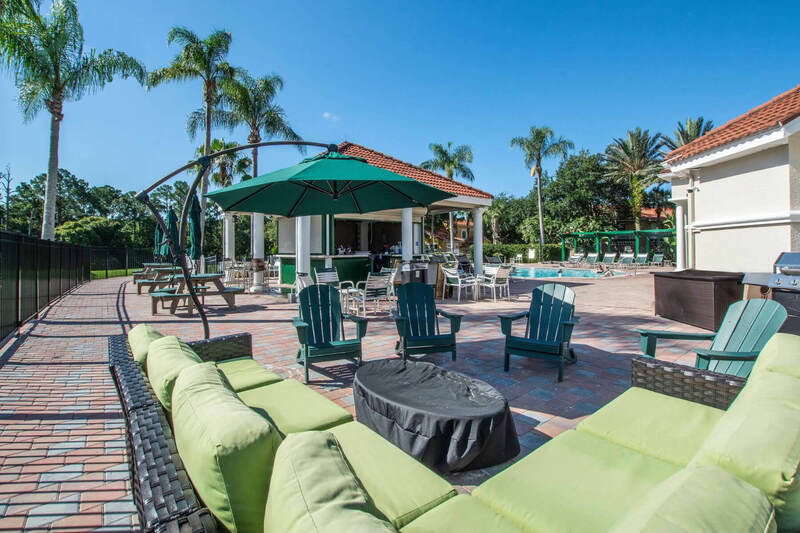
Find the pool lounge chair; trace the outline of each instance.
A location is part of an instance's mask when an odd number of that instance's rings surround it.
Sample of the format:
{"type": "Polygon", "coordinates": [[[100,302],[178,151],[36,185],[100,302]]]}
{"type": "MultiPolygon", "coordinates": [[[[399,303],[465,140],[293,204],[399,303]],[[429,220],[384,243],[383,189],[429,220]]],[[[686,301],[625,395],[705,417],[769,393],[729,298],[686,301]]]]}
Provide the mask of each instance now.
{"type": "Polygon", "coordinates": [[[665,262],[664,261],[664,254],[662,253],[654,253],[652,258],[649,264],[652,266],[664,266],[665,262]]]}
{"type": "Polygon", "coordinates": [[[627,268],[631,267],[634,263],[634,253],[624,253],[620,255],[619,259],[615,265],[620,266],[623,268],[627,268]]]}
{"type": "Polygon", "coordinates": [[[640,265],[647,265],[648,253],[640,253],[636,255],[635,260],[635,264],[640,265]]]}
{"type": "Polygon", "coordinates": [[[612,265],[616,264],[616,261],[618,254],[617,252],[606,252],[603,256],[602,260],[599,262],[606,265],[612,265]]]}
{"type": "Polygon", "coordinates": [[[585,264],[597,264],[599,254],[597,253],[589,253],[584,261],[585,264]]]}
{"type": "Polygon", "coordinates": [[[578,264],[584,261],[585,254],[581,253],[574,253],[576,254],[571,254],[569,258],[568,259],[568,263],[571,264],[578,264]]]}

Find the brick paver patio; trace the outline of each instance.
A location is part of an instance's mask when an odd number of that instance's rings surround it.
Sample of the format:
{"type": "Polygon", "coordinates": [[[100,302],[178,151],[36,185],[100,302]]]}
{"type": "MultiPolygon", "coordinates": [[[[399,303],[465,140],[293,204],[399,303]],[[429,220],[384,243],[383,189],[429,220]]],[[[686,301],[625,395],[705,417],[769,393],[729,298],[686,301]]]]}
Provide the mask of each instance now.
{"type": "MultiPolygon", "coordinates": [[[[190,339],[202,338],[201,322],[184,314],[151,316],[149,296],[137,296],[129,277],[88,282],[49,308],[37,321],[23,327],[22,336],[0,351],[0,531],[39,530],[72,531],[129,531],[136,523],[125,459],[122,417],[107,366],[107,338],[142,322],[155,323],[160,331],[190,339]]],[[[466,314],[458,340],[458,361],[451,362],[448,353],[424,358],[432,362],[488,381],[506,395],[513,410],[522,449],[520,458],[616,397],[630,385],[629,359],[639,351],[636,327],[664,327],[692,331],[696,329],[653,316],[652,276],[642,273],[632,278],[562,280],[574,288],[580,322],[572,339],[579,363],[566,367],[564,381],[556,384],[556,368],[551,363],[514,357],[510,373],[502,372],[502,338],[496,314],[526,309],[533,281],[513,283],[511,301],[448,302],[442,308],[466,314]]],[[[296,336],[290,320],[296,313],[296,306],[275,295],[245,295],[237,298],[238,312],[228,311],[219,297],[208,298],[211,333],[215,336],[246,331],[252,333],[256,360],[284,377],[302,380],[301,368],[295,364],[296,336]]],[[[354,413],[351,383],[355,366],[330,362],[311,375],[312,387],[354,413]]],[[[371,317],[364,348],[366,360],[392,356],[396,333],[386,311],[371,317]]],[[[507,465],[447,476],[462,491],[467,491],[507,465]]],[[[692,363],[691,343],[665,342],[659,345],[660,358],[692,363]]]]}

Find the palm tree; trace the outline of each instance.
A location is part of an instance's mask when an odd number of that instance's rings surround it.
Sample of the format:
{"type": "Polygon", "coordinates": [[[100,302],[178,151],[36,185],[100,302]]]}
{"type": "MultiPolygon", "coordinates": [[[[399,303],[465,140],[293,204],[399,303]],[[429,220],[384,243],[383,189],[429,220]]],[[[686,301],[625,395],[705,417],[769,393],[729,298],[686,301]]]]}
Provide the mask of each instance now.
{"type": "Polygon", "coordinates": [[[692,119],[691,117],[687,117],[685,124],[677,122],[677,128],[674,132],[674,137],[663,136],[663,146],[670,150],[674,150],[706,134],[714,128],[713,121],[706,121],[701,115],[696,119],[692,119]]]}
{"type": "MultiPolygon", "coordinates": [[[[169,65],[151,73],[148,80],[149,87],[154,87],[167,82],[183,81],[193,79],[200,79],[203,83],[203,99],[205,107],[205,136],[204,155],[211,155],[211,138],[212,112],[218,95],[217,91],[220,81],[234,77],[235,70],[225,59],[229,51],[232,38],[229,32],[217,29],[204,39],[200,39],[194,32],[184,27],[172,27],[167,36],[167,44],[178,43],[182,48],[169,65]]],[[[200,205],[201,209],[201,244],[204,238],[206,207],[207,201],[205,195],[208,189],[208,180],[204,179],[201,185],[200,205]]]]}
{"type": "Polygon", "coordinates": [[[541,262],[542,250],[544,240],[544,228],[541,181],[542,175],[542,161],[550,157],[565,157],[570,149],[574,149],[573,142],[562,137],[556,138],[552,130],[546,126],[541,127],[531,126],[528,137],[515,137],[510,140],[510,148],[518,147],[525,153],[525,164],[530,170],[530,175],[536,180],[538,209],[539,233],[538,257],[541,262]]]}
{"type": "MultiPolygon", "coordinates": [[[[256,144],[262,141],[262,134],[267,139],[278,137],[284,140],[303,140],[292,128],[287,119],[283,108],[273,102],[278,91],[283,88],[283,78],[274,74],[255,79],[244,71],[238,71],[235,78],[223,80],[220,84],[220,98],[212,114],[212,123],[216,126],[223,126],[232,129],[241,125],[248,127],[249,131],[247,140],[249,144],[256,144]]],[[[206,126],[205,114],[198,110],[190,115],[187,125],[188,132],[193,138],[198,129],[206,126]]],[[[258,149],[253,147],[251,155],[252,169],[251,176],[258,176],[258,149]]],[[[302,153],[305,148],[299,147],[302,153]]]]}
{"type": "Polygon", "coordinates": [[[626,138],[615,138],[611,144],[606,149],[604,157],[606,164],[606,177],[627,184],[630,189],[629,203],[634,217],[635,230],[640,230],[641,210],[644,204],[645,192],[648,187],[662,181],[657,174],[662,170],[660,149],[663,145],[663,140],[661,135],[657,133],[651,136],[648,130],[638,128],[628,131],[626,138]]]}
{"type": "MultiPolygon", "coordinates": [[[[253,178],[248,171],[252,164],[250,159],[238,152],[234,152],[216,158],[215,163],[215,170],[210,176],[211,181],[223,188],[232,185],[237,176],[243,181],[253,178]]],[[[222,139],[214,139],[211,144],[212,153],[235,148],[240,145],[235,142],[229,142],[222,139]]],[[[197,155],[202,156],[206,147],[202,146],[197,149],[197,155]]]]}
{"type": "Polygon", "coordinates": [[[54,239],[59,156],[60,125],[63,119],[63,102],[80,100],[86,93],[100,90],[117,75],[126,78],[132,76],[143,84],[146,77],[145,69],[139,61],[122,52],[109,49],[98,53],[95,49],[84,51],[84,36],[75,0],[55,0],[48,15],[40,14],[38,0],[9,0],[0,19],[0,53],[3,63],[13,72],[19,92],[19,100],[25,121],[31,120],[45,107],[50,113],[50,143],[41,238],[50,240],[54,239]]]}
{"type": "MultiPolygon", "coordinates": [[[[454,176],[458,176],[470,182],[474,182],[474,174],[466,163],[472,163],[473,159],[472,151],[470,145],[460,145],[453,147],[453,142],[448,142],[446,147],[440,144],[433,143],[429,144],[429,148],[432,152],[434,157],[421,163],[420,167],[424,169],[435,171],[443,171],[448,179],[454,179],[454,176]]],[[[450,251],[453,252],[453,213],[449,211],[450,251]]],[[[468,216],[467,218],[467,231],[469,231],[468,216]]]]}

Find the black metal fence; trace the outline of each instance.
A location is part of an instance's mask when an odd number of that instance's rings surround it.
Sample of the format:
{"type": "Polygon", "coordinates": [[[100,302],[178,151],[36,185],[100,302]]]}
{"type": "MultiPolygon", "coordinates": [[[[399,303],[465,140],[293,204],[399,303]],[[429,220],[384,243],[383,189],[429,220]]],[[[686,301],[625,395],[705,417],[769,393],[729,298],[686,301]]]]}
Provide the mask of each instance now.
{"type": "Polygon", "coordinates": [[[91,279],[129,275],[129,270],[140,268],[143,263],[153,260],[152,249],[133,249],[79,246],[61,242],[48,241],[32,237],[0,231],[0,341],[5,339],[24,323],[37,315],[43,308],[75,287],[91,279]]]}

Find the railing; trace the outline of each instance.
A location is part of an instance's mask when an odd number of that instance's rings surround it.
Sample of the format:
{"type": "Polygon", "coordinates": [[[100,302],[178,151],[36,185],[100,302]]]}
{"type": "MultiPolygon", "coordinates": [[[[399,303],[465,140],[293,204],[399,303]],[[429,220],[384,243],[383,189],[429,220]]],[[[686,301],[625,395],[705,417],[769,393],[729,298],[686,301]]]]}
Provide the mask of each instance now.
{"type": "Polygon", "coordinates": [[[152,261],[152,249],[134,249],[78,246],[62,242],[48,241],[32,237],[0,231],[0,345],[23,324],[36,316],[49,304],[74,288],[90,279],[129,275],[131,269],[139,268],[143,262],[152,261]]]}

